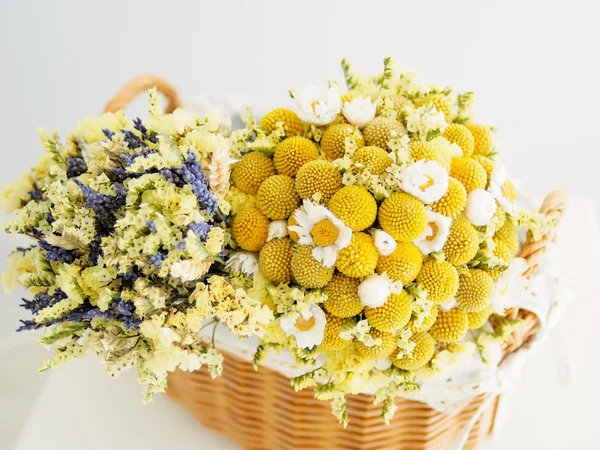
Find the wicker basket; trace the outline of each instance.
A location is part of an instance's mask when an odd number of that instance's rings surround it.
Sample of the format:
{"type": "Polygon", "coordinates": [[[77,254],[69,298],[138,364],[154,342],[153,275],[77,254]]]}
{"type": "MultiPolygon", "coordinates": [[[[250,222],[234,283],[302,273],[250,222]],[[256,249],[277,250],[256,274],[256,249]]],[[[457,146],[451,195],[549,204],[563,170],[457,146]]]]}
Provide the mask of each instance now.
{"type": "MultiPolygon", "coordinates": [[[[360,450],[383,449],[408,450],[445,450],[478,412],[479,417],[470,431],[464,449],[476,449],[489,435],[493,429],[499,397],[490,399],[488,394],[479,395],[468,406],[453,414],[441,413],[420,402],[399,398],[397,402],[398,409],[390,425],[386,426],[381,418],[381,405],[373,405],[373,397],[366,395],[348,395],[347,406],[350,422],[347,428],[343,429],[332,414],[328,403],[315,399],[310,389],[298,392],[292,388],[289,379],[275,371],[265,368],[255,371],[251,363],[226,352],[222,376],[213,380],[206,369],[193,372],[176,371],[169,375],[167,393],[173,400],[182,404],[206,427],[228,436],[245,449],[264,449],[291,450],[310,449],[347,449],[360,450]],[[478,411],[485,401],[488,405],[483,412],[478,411]]],[[[105,111],[115,111],[126,106],[132,99],[154,85],[169,101],[166,111],[171,112],[182,105],[177,92],[167,81],[153,75],[142,75],[126,84],[106,106],[105,111]]],[[[504,347],[504,356],[522,347],[539,329],[539,320],[533,313],[523,310],[511,310],[507,317],[524,319],[525,325],[504,347]]],[[[550,233],[537,242],[526,241],[520,254],[528,263],[527,277],[534,273],[548,242],[554,240],[554,233],[550,233]]],[[[539,211],[559,221],[566,205],[565,194],[557,191],[548,195],[539,211]]]]}

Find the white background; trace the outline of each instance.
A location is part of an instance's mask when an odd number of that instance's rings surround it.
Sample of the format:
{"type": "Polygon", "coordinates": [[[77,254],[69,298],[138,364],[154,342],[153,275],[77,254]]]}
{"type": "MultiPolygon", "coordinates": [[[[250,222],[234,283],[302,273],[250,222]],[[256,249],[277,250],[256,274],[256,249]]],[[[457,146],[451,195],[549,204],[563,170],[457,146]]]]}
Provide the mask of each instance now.
{"type": "MultiPolygon", "coordinates": [[[[578,202],[582,211],[600,205],[597,170],[600,91],[598,6],[596,1],[374,1],[144,1],[2,1],[0,5],[0,184],[4,184],[35,163],[40,151],[35,127],[68,131],[83,114],[96,114],[124,81],[145,72],[157,72],[179,87],[185,100],[204,92],[214,96],[232,93],[273,102],[285,101],[288,89],[342,77],[338,62],[345,56],[354,62],[355,68],[370,74],[380,70],[382,57],[394,55],[401,69],[418,71],[425,80],[477,92],[477,115],[483,122],[497,124],[505,160],[514,179],[526,179],[527,186],[539,193],[558,188],[592,200],[578,202]]],[[[518,395],[522,399],[507,426],[501,448],[583,449],[597,448],[591,416],[597,415],[598,390],[591,374],[600,368],[590,363],[598,336],[589,313],[597,309],[598,298],[583,296],[569,314],[567,328],[576,349],[574,358],[580,374],[576,387],[559,388],[552,368],[550,352],[542,353],[530,365],[518,395]]],[[[20,423],[41,386],[40,379],[30,377],[41,355],[30,348],[31,336],[14,337],[18,297],[0,297],[0,396],[0,448],[13,448],[20,423]]],[[[94,447],[77,443],[72,414],[63,414],[59,395],[42,411],[34,410],[39,423],[51,419],[53,438],[46,439],[46,448],[57,448],[59,436],[71,436],[72,447],[61,444],[65,450],[94,447]]],[[[156,406],[143,410],[136,406],[137,438],[143,439],[144,422],[137,414],[148,414],[148,421],[158,420],[156,406]]],[[[94,419],[98,435],[115,428],[115,415],[94,419]]],[[[75,392],[95,392],[96,377],[76,379],[75,392]]],[[[72,386],[79,369],[64,369],[63,388],[72,386]]],[[[112,449],[138,447],[127,439],[114,441],[112,449]]],[[[91,414],[92,408],[83,398],[77,408],[82,415],[91,414]]],[[[3,255],[14,243],[13,238],[1,237],[3,255]]],[[[19,450],[33,448],[33,441],[21,438],[19,450]]],[[[591,244],[581,237],[581,260],[591,244]]],[[[121,418],[124,427],[116,435],[126,434],[128,418],[121,418]]],[[[122,400],[105,407],[123,407],[122,400]]],[[[206,443],[195,448],[210,450],[206,443]]]]}

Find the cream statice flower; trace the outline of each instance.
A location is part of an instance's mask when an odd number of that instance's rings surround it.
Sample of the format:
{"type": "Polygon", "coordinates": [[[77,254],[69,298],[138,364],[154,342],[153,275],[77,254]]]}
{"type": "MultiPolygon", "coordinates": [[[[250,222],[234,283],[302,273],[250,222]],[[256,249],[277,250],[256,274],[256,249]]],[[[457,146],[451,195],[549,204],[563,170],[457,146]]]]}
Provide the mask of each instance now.
{"type": "Polygon", "coordinates": [[[488,189],[489,191],[504,210],[509,214],[513,214],[513,205],[511,201],[506,196],[504,191],[504,187],[507,181],[507,176],[505,166],[499,163],[493,170],[491,176],[490,184],[488,189]]]}
{"type": "Polygon", "coordinates": [[[363,98],[359,97],[360,98],[355,98],[345,103],[342,110],[344,117],[353,125],[361,129],[365,127],[368,123],[372,121],[375,116],[377,107],[375,103],[371,101],[370,97],[363,98]]]}
{"type": "Polygon", "coordinates": [[[239,272],[249,276],[255,276],[259,271],[258,259],[256,254],[251,252],[241,251],[235,253],[229,257],[226,266],[229,269],[234,272],[239,272]]]}
{"type": "Polygon", "coordinates": [[[283,238],[288,236],[288,226],[286,220],[277,220],[270,223],[268,229],[268,233],[267,242],[277,238],[283,238]]]}
{"type": "Polygon", "coordinates": [[[433,203],[441,198],[447,191],[449,180],[449,176],[447,170],[434,161],[421,160],[412,164],[402,171],[400,175],[401,187],[404,191],[416,197],[420,200],[427,204],[433,203]]]}
{"type": "Polygon", "coordinates": [[[324,337],[324,333],[326,322],[326,316],[323,310],[317,305],[313,305],[302,313],[295,312],[291,314],[280,317],[280,326],[288,336],[295,336],[298,347],[310,349],[321,343],[324,337]]]}
{"type": "Polygon", "coordinates": [[[527,280],[523,275],[528,268],[527,263],[523,258],[514,258],[509,267],[498,280],[495,284],[492,299],[492,306],[494,313],[503,315],[506,310],[519,305],[521,297],[524,293],[527,284],[527,280]]]}
{"type": "Polygon", "coordinates": [[[406,116],[407,130],[412,133],[418,138],[423,139],[427,138],[432,133],[443,133],[447,126],[448,125],[442,112],[438,112],[436,108],[426,105],[418,108],[406,116]]]}
{"type": "Polygon", "coordinates": [[[323,206],[313,204],[310,200],[305,199],[301,208],[297,209],[294,216],[299,225],[288,226],[289,230],[295,232],[299,235],[298,243],[302,245],[309,245],[313,246],[312,255],[316,260],[321,262],[325,267],[333,267],[337,258],[338,251],[348,246],[352,237],[352,230],[348,227],[330,211],[323,206]]]}
{"type": "Polygon", "coordinates": [[[293,98],[297,101],[298,115],[304,122],[318,126],[326,125],[332,122],[341,111],[342,104],[337,84],[331,84],[327,90],[320,89],[313,85],[308,85],[301,91],[292,93],[293,98]]]}
{"type": "Polygon", "coordinates": [[[449,235],[452,219],[436,212],[432,211],[430,207],[426,208],[428,224],[424,232],[412,242],[421,250],[421,252],[425,255],[435,252],[441,251],[449,235]]]}
{"type": "Polygon", "coordinates": [[[373,229],[372,234],[376,248],[378,249],[379,254],[383,256],[387,256],[393,253],[396,248],[397,243],[391,235],[384,231],[379,229],[373,229]]]}
{"type": "Polygon", "coordinates": [[[184,282],[197,280],[207,273],[212,263],[211,260],[202,261],[186,260],[178,261],[172,264],[169,272],[172,277],[177,278],[184,282]]]}
{"type": "Polygon", "coordinates": [[[28,171],[18,178],[14,183],[4,186],[1,195],[3,213],[8,214],[19,208],[31,198],[30,192],[34,190],[35,186],[33,176],[28,171]]]}
{"type": "Polygon", "coordinates": [[[436,152],[437,159],[445,168],[450,168],[451,161],[453,158],[463,156],[463,151],[461,147],[454,143],[452,143],[442,136],[439,136],[428,142],[434,148],[436,152]]]}
{"type": "Polygon", "coordinates": [[[475,189],[468,194],[467,203],[465,211],[465,215],[472,224],[476,226],[484,226],[488,224],[493,217],[497,208],[496,200],[491,193],[483,189],[475,189]]]}
{"type": "Polygon", "coordinates": [[[390,294],[397,294],[401,292],[403,287],[401,283],[390,279],[386,271],[385,273],[371,275],[361,282],[358,288],[358,295],[362,304],[366,307],[374,308],[382,306],[387,301],[390,294]]]}

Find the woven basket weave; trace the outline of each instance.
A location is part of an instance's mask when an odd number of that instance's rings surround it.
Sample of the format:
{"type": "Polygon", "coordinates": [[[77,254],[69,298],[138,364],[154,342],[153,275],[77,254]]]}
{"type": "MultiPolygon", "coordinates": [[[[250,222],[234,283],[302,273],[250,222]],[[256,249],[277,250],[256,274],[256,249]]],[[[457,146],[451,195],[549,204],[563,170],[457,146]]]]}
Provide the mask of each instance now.
{"type": "MultiPolygon", "coordinates": [[[[397,411],[389,426],[385,425],[381,417],[381,405],[373,405],[373,397],[366,395],[350,395],[346,401],[350,422],[347,428],[343,429],[332,414],[329,404],[315,399],[312,390],[294,391],[288,378],[266,367],[255,371],[252,364],[226,352],[223,375],[213,380],[205,369],[193,372],[176,371],[169,375],[167,393],[173,400],[182,404],[206,427],[228,436],[244,448],[253,450],[266,449],[289,450],[313,449],[392,450],[446,450],[459,433],[473,418],[480,407],[491,394],[480,395],[459,412],[451,414],[439,412],[422,403],[401,398],[397,399],[397,411]]],[[[128,82],[106,106],[104,111],[115,111],[126,106],[137,95],[154,86],[168,99],[167,112],[171,112],[182,105],[176,89],[164,80],[153,75],[143,75],[128,82]]],[[[513,309],[506,315],[512,318],[521,317],[526,325],[504,345],[504,356],[522,347],[540,328],[538,317],[529,311],[513,309]]],[[[488,436],[493,429],[498,401],[495,397],[473,426],[464,449],[475,450],[488,436]]],[[[547,243],[556,239],[552,231],[537,242],[527,239],[519,255],[527,260],[529,268],[525,276],[531,276],[536,270],[547,243]]],[[[556,190],[547,196],[539,211],[558,221],[566,205],[566,195],[556,190]]]]}

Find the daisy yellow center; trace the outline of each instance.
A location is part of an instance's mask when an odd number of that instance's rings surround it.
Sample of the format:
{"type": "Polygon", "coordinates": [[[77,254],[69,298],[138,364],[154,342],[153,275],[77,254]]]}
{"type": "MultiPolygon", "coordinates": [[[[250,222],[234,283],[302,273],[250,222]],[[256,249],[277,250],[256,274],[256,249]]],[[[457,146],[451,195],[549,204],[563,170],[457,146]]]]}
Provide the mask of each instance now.
{"type": "Polygon", "coordinates": [[[426,238],[427,241],[431,241],[435,239],[438,234],[439,230],[437,223],[433,222],[431,222],[428,224],[432,231],[431,235],[428,235],[426,238]]]}
{"type": "Polygon", "coordinates": [[[301,331],[308,331],[312,329],[314,327],[315,323],[315,319],[312,315],[311,317],[307,319],[301,316],[296,319],[295,324],[295,328],[296,328],[301,331]]]}
{"type": "Polygon", "coordinates": [[[316,246],[322,247],[326,247],[334,244],[337,239],[339,235],[339,231],[337,227],[328,219],[324,219],[314,225],[311,234],[314,242],[316,246]]]}
{"type": "Polygon", "coordinates": [[[425,191],[429,188],[433,186],[435,183],[433,178],[429,175],[425,174],[425,176],[427,179],[427,181],[420,186],[419,189],[424,192],[425,191]]]}

